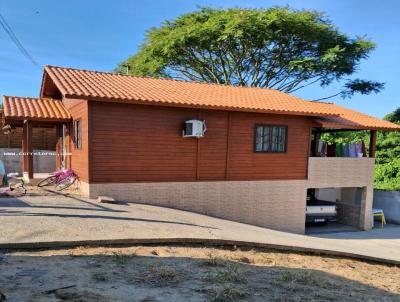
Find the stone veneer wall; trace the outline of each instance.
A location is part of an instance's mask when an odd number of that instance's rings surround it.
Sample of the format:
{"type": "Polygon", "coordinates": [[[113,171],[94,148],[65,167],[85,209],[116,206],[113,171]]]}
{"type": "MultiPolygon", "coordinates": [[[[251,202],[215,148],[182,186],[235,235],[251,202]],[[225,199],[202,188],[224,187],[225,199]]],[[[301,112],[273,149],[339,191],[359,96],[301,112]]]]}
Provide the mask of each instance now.
{"type": "Polygon", "coordinates": [[[361,201],[359,205],[352,205],[347,201],[351,199],[341,201],[341,205],[338,203],[338,219],[343,219],[345,223],[353,219],[358,219],[351,224],[357,226],[361,229],[367,230],[372,228],[372,220],[373,186],[374,158],[324,158],[312,157],[309,159],[308,182],[308,188],[343,188],[342,191],[346,188],[362,188],[361,197],[361,201]],[[359,215],[355,214],[358,207],[359,215]],[[347,217],[342,216],[347,215],[347,217]]]}
{"type": "Polygon", "coordinates": [[[109,196],[119,200],[162,206],[186,210],[244,223],[298,233],[304,233],[305,225],[306,189],[307,180],[286,180],[284,181],[224,181],[178,182],[132,183],[111,183],[93,184],[81,183],[81,189],[84,194],[92,198],[102,195],[109,196]]]}
{"type": "Polygon", "coordinates": [[[361,210],[360,206],[357,206],[353,204],[346,202],[339,202],[341,201],[337,202],[337,222],[343,224],[353,226],[359,228],[360,228],[360,218],[361,210]]]}
{"type": "Polygon", "coordinates": [[[91,198],[104,195],[120,200],[168,207],[191,211],[249,224],[298,233],[304,233],[305,226],[306,188],[342,188],[357,187],[362,189],[361,203],[357,206],[358,214],[353,211],[349,211],[351,218],[357,216],[355,225],[362,229],[368,229],[372,227],[371,217],[373,193],[373,179],[374,159],[366,158],[309,158],[308,180],[247,181],[218,181],[184,182],[125,183],[109,183],[89,184],[82,181],[81,186],[82,194],[91,198]]]}
{"type": "Polygon", "coordinates": [[[324,157],[309,157],[308,182],[308,188],[323,188],[346,187],[361,187],[373,185],[374,165],[374,158],[346,158],[324,157]]]}

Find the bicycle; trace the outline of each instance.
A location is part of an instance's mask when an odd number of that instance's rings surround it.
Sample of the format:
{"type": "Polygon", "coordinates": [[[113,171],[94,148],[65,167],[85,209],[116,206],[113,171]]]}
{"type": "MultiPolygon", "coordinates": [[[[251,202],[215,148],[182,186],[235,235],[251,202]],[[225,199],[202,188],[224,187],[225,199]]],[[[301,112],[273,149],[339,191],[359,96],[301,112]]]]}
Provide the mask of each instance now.
{"type": "Polygon", "coordinates": [[[0,188],[0,195],[6,196],[9,197],[20,197],[25,195],[27,191],[27,189],[25,188],[23,179],[16,177],[20,174],[17,172],[12,172],[14,173],[9,173],[4,176],[3,184],[7,185],[7,187],[0,188]]]}
{"type": "Polygon", "coordinates": [[[38,183],[38,187],[43,187],[54,184],[55,188],[57,191],[61,191],[69,187],[75,183],[75,181],[79,180],[78,176],[75,174],[73,170],[69,168],[70,169],[64,169],[53,172],[50,176],[38,183]]]}

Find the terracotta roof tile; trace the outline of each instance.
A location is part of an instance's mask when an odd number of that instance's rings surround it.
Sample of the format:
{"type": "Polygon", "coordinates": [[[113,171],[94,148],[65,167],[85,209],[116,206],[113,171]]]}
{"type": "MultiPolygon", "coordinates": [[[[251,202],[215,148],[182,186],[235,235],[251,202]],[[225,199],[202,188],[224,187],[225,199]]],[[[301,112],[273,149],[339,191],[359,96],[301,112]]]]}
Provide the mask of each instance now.
{"type": "Polygon", "coordinates": [[[322,127],[329,128],[337,128],[360,129],[365,129],[388,130],[396,130],[400,131],[400,125],[395,124],[388,121],[376,118],[353,110],[348,109],[344,107],[329,103],[325,103],[326,107],[339,114],[339,117],[325,117],[317,118],[316,120],[322,127]]]}
{"type": "Polygon", "coordinates": [[[110,73],[46,66],[45,71],[51,78],[64,96],[74,98],[108,99],[123,102],[144,103],[177,106],[259,112],[266,112],[320,116],[330,116],[335,115],[324,107],[318,105],[284,93],[276,90],[270,89],[239,87],[186,81],[128,76],[110,73]]]}
{"type": "Polygon", "coordinates": [[[165,79],[127,76],[118,74],[58,67],[46,66],[45,71],[50,77],[63,95],[65,97],[101,100],[108,100],[127,103],[139,103],[159,105],[231,110],[236,111],[263,112],[301,115],[316,116],[320,117],[317,121],[322,127],[341,128],[368,129],[399,130],[400,126],[389,122],[329,103],[307,101],[291,95],[272,89],[241,87],[165,79]]]}
{"type": "Polygon", "coordinates": [[[70,119],[70,115],[60,100],[48,99],[43,99],[24,97],[3,96],[3,110],[5,119],[19,120],[28,119],[32,120],[53,121],[65,121],[70,119]]]}

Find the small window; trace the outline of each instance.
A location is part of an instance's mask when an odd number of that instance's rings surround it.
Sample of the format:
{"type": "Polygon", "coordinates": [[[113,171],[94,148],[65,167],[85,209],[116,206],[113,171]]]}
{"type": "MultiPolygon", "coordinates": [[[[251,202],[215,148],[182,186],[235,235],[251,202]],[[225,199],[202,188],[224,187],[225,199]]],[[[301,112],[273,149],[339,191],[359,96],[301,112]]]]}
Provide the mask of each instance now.
{"type": "Polygon", "coordinates": [[[287,130],[287,126],[275,126],[257,125],[255,128],[255,152],[286,152],[287,130]]]}
{"type": "Polygon", "coordinates": [[[81,124],[81,120],[79,119],[74,121],[74,141],[75,149],[81,149],[82,147],[82,137],[81,124]]]}

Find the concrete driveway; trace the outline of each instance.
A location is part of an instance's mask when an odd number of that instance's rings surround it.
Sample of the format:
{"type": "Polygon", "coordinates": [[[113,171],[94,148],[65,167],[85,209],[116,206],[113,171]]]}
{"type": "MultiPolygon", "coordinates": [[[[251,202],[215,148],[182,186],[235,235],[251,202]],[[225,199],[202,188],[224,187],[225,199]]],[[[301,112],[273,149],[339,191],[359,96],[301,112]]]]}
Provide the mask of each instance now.
{"type": "Polygon", "coordinates": [[[14,247],[53,246],[69,246],[87,244],[132,243],[161,242],[189,242],[208,241],[214,243],[231,243],[237,241],[246,244],[253,243],[263,246],[273,246],[279,248],[292,248],[302,250],[316,250],[322,252],[330,251],[343,255],[359,255],[369,259],[386,260],[400,264],[400,226],[391,226],[366,232],[347,232],[315,235],[311,236],[294,234],[267,229],[179,210],[139,204],[105,204],[79,197],[59,195],[52,193],[42,196],[27,196],[18,199],[0,198],[0,248],[14,247]]]}

